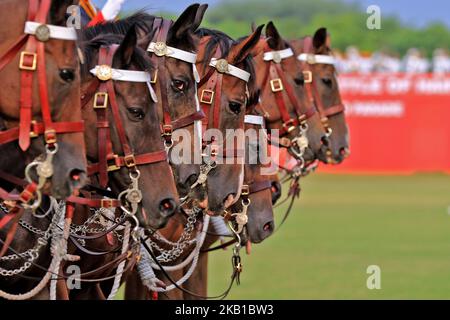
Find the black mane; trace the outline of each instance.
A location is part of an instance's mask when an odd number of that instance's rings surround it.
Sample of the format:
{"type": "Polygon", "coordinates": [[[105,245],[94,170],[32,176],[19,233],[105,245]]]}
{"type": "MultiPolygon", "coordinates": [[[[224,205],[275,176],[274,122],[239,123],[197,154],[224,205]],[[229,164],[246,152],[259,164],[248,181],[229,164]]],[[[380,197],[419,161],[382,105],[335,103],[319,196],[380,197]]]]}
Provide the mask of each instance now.
{"type": "MultiPolygon", "coordinates": [[[[82,76],[88,74],[90,69],[95,65],[96,65],[97,61],[93,61],[97,56],[98,51],[101,46],[109,46],[115,44],[120,45],[123,40],[125,36],[118,34],[110,34],[99,34],[90,40],[84,41],[83,44],[83,50],[85,62],[82,65],[82,76]]],[[[140,70],[144,71],[151,70],[153,66],[145,51],[139,48],[140,47],[135,47],[134,50],[132,60],[140,70]]]]}

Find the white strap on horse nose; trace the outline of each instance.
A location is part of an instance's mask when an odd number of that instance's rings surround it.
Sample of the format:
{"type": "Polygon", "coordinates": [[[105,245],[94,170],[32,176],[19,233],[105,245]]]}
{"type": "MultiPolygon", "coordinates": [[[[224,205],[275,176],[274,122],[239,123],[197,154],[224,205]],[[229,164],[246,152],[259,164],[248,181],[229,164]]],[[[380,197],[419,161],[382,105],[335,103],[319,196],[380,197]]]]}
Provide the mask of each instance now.
{"type": "Polygon", "coordinates": [[[25,24],[24,33],[27,34],[36,35],[36,31],[40,28],[47,28],[46,33],[48,29],[49,35],[49,39],[72,40],[74,41],[77,40],[77,34],[75,28],[71,28],[51,25],[38,23],[38,22],[27,21],[25,24]]]}
{"type": "Polygon", "coordinates": [[[246,71],[234,66],[230,64],[224,59],[220,59],[212,58],[210,62],[209,66],[213,67],[219,72],[228,74],[240,79],[246,82],[248,82],[250,78],[250,73],[246,71]]]}
{"type": "Polygon", "coordinates": [[[111,68],[108,66],[97,66],[89,71],[95,76],[99,77],[99,73],[102,73],[103,77],[99,80],[107,80],[111,79],[117,81],[147,83],[151,97],[154,102],[158,102],[156,93],[151,85],[151,77],[149,73],[144,71],[138,71],[117,69],[111,68]]]}
{"type": "Polygon", "coordinates": [[[279,63],[282,61],[281,60],[294,56],[294,53],[292,49],[291,48],[287,48],[287,49],[276,51],[265,52],[263,57],[264,61],[274,61],[275,63],[279,63]]]}
{"type": "Polygon", "coordinates": [[[335,59],[333,56],[325,55],[318,55],[303,53],[299,55],[298,54],[297,59],[300,61],[304,61],[308,63],[309,64],[327,64],[334,65],[335,63],[335,59]]]}
{"type": "Polygon", "coordinates": [[[151,42],[148,47],[146,51],[151,52],[159,56],[165,56],[173,58],[187,62],[193,64],[195,64],[197,59],[197,54],[189,52],[172,47],[168,46],[164,43],[160,42],[154,43],[156,42],[151,42]]]}
{"type": "Polygon", "coordinates": [[[245,115],[245,121],[244,119],[245,124],[251,124],[258,125],[262,127],[264,127],[265,122],[263,116],[253,115],[245,115]]]}

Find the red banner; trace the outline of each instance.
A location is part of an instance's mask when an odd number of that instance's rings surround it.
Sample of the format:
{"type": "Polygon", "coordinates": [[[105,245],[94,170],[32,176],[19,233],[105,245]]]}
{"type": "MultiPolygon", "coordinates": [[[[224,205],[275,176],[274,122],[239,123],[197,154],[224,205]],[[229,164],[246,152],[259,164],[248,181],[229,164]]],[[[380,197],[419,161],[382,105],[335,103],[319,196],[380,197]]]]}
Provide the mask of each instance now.
{"type": "Polygon", "coordinates": [[[450,171],[450,74],[442,75],[371,74],[369,75],[340,75],[339,82],[342,97],[347,108],[346,115],[350,131],[350,138],[351,156],[338,166],[321,166],[320,171],[334,172],[399,173],[406,173],[432,171],[450,171]]]}

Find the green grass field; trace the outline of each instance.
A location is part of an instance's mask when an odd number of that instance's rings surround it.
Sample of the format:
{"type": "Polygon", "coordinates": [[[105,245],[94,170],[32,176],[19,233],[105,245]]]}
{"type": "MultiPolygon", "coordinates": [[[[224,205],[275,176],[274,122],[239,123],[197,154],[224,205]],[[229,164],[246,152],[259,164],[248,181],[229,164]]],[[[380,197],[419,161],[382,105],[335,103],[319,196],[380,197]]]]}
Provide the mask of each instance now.
{"type": "MultiPolygon", "coordinates": [[[[360,176],[315,174],[303,180],[301,199],[296,204],[288,220],[279,232],[259,245],[254,245],[250,256],[243,255],[244,271],[241,277],[241,285],[234,287],[228,298],[235,299],[450,299],[450,176],[434,174],[407,176],[360,176]],[[367,275],[366,268],[370,265],[378,265],[381,269],[381,290],[369,290],[366,286],[367,275]]],[[[216,252],[210,255],[209,276],[209,295],[220,293],[227,286],[231,272],[231,250],[216,252]]],[[[279,208],[277,215],[279,222],[282,212],[279,208]]]]}

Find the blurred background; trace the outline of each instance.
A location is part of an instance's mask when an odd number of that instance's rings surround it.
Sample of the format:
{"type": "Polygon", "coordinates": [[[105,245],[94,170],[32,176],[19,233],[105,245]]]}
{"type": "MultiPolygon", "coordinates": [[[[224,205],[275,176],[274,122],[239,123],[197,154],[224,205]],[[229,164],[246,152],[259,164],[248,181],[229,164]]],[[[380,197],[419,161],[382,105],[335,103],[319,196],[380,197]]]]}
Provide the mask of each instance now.
{"type": "MultiPolygon", "coordinates": [[[[418,298],[450,299],[450,178],[447,174],[450,170],[450,60],[450,2],[445,0],[415,1],[363,0],[214,0],[201,2],[211,4],[205,16],[204,26],[224,31],[234,37],[240,37],[249,33],[252,21],[259,24],[272,20],[286,40],[313,34],[320,26],[328,29],[337,63],[338,78],[351,135],[351,156],[340,166],[320,166],[317,172],[302,180],[302,192],[287,222],[280,231],[259,245],[254,245],[251,255],[244,257],[244,267],[240,286],[233,289],[229,298],[242,299],[348,299],[379,299],[418,298]],[[381,290],[369,290],[366,285],[367,269],[371,264],[381,267],[381,290]],[[366,23],[369,14],[365,12],[369,5],[377,5],[381,11],[381,30],[368,30],[366,23]]],[[[215,295],[226,288],[231,274],[231,254],[229,250],[211,253],[209,268],[209,295],[215,295]]],[[[185,0],[155,1],[127,0],[125,4],[123,15],[144,8],[155,14],[175,18],[188,5],[195,2],[185,0]]],[[[281,220],[286,207],[277,208],[277,221],[281,220]]],[[[101,7],[104,1],[94,1],[101,7]]]]}

